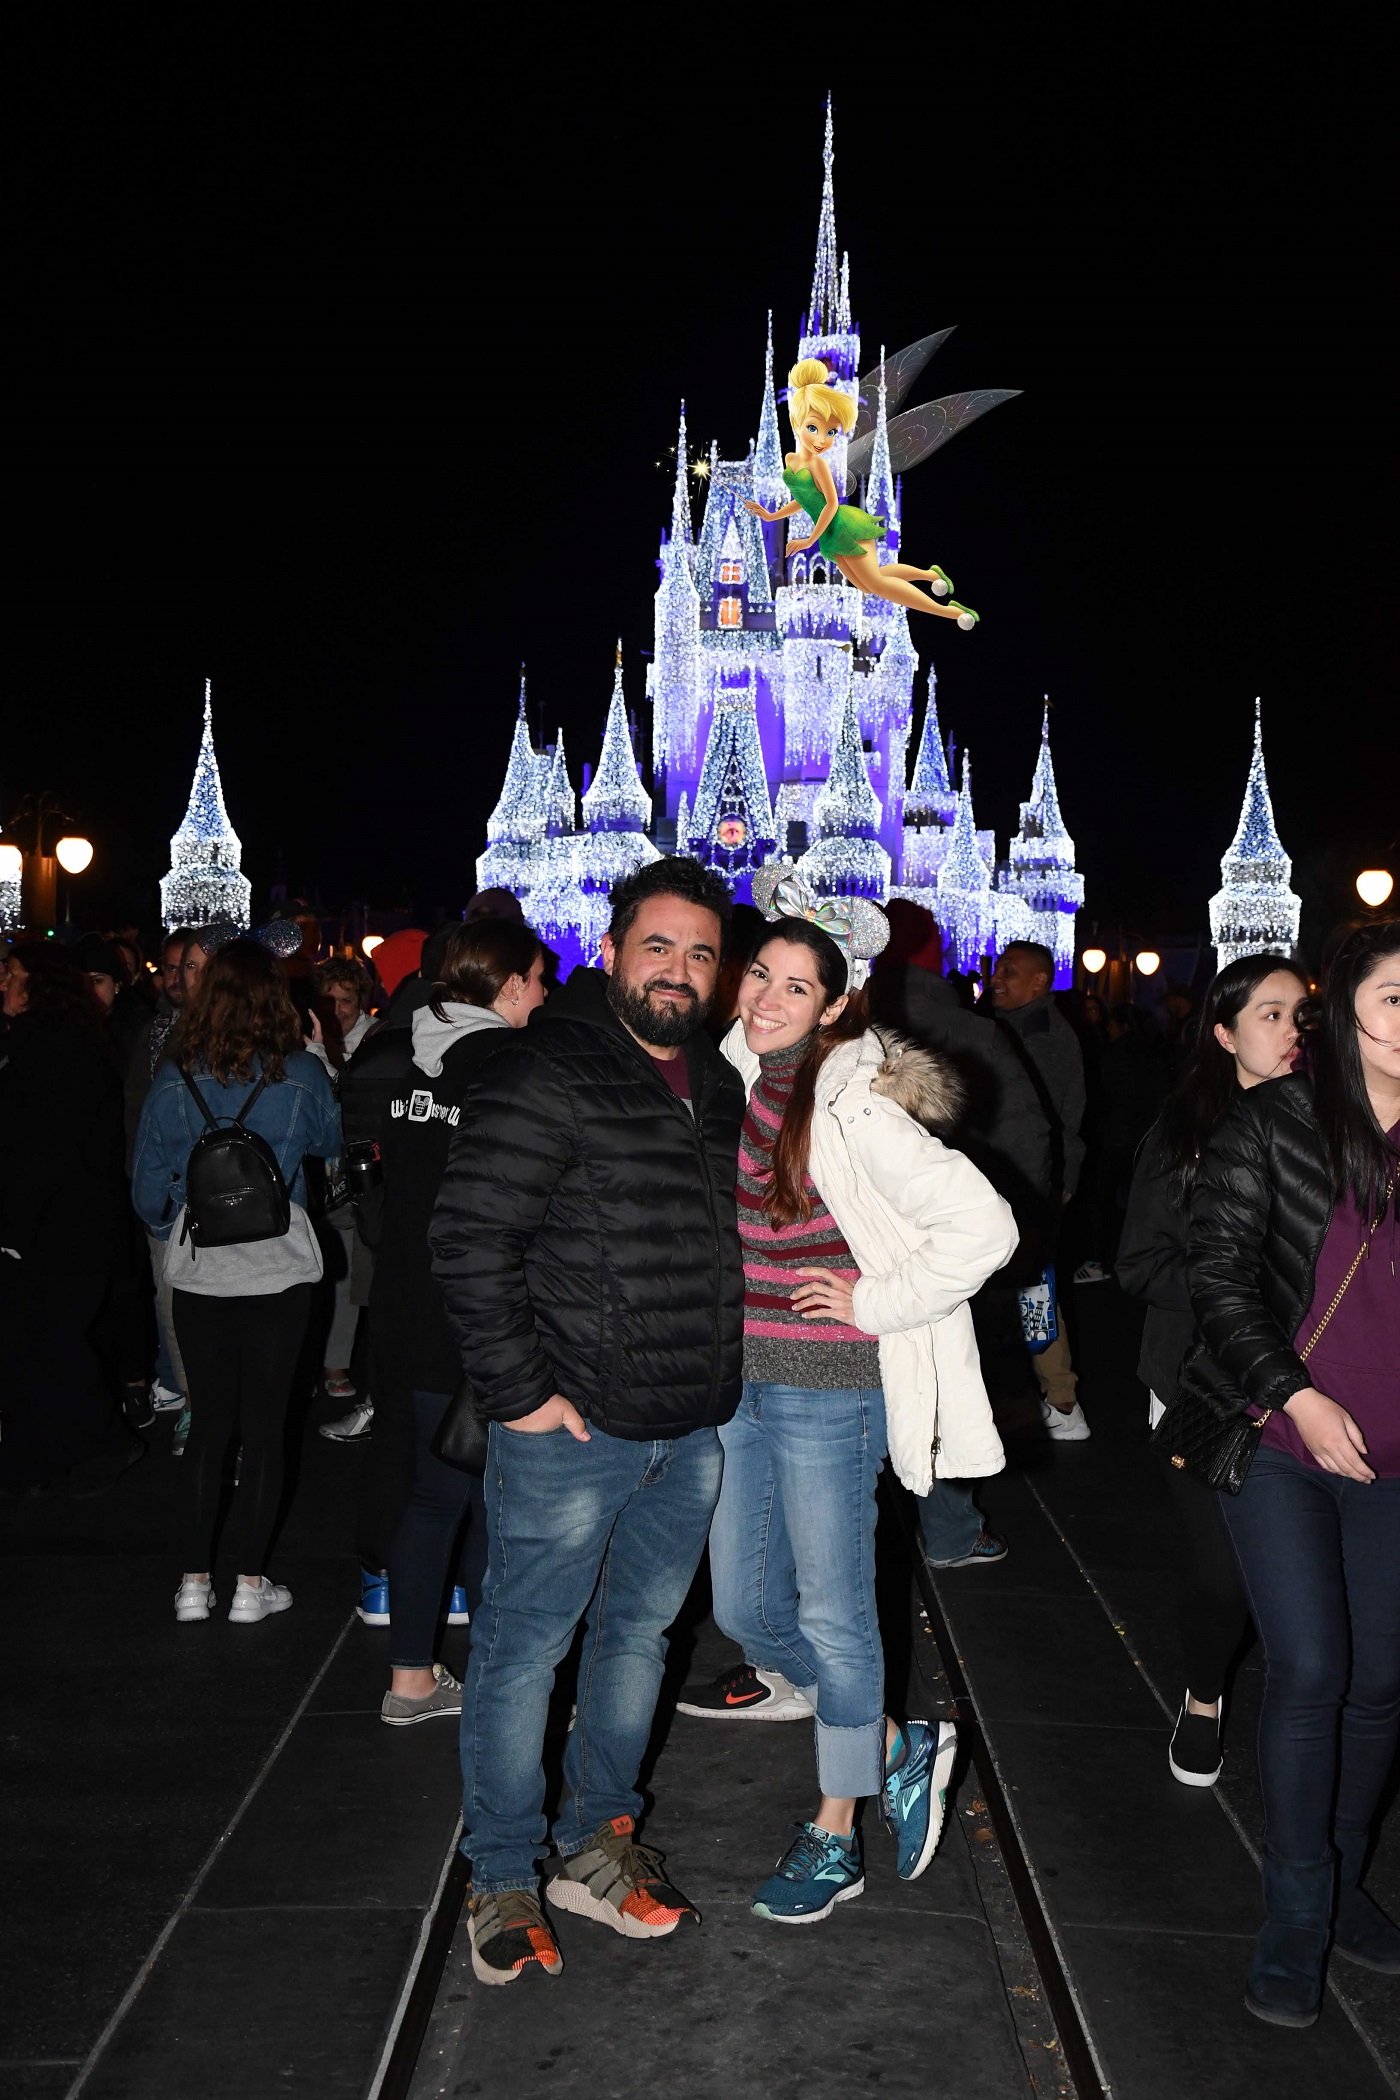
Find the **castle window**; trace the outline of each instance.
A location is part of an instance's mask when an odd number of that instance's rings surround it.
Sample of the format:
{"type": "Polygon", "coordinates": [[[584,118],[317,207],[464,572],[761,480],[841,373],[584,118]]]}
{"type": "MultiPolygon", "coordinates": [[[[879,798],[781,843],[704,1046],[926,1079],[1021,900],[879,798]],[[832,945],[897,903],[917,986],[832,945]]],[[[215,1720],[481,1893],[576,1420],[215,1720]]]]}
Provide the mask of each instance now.
{"type": "Polygon", "coordinates": [[[736,585],[741,584],[743,580],[741,563],[734,561],[725,561],[720,564],[719,571],[719,581],[723,584],[736,585]]]}
{"type": "Polygon", "coordinates": [[[742,624],[742,600],[733,596],[720,599],[718,607],[718,623],[721,628],[739,628],[742,624]]]}

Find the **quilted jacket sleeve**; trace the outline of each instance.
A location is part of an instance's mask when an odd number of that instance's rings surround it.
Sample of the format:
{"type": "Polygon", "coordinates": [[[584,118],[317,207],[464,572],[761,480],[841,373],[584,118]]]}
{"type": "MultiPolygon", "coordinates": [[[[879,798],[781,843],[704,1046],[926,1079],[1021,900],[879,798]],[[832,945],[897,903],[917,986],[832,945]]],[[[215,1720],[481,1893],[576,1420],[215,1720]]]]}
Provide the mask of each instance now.
{"type": "Polygon", "coordinates": [[[544,1404],[556,1391],[554,1374],[539,1340],[526,1278],[526,1256],[574,1150],[574,1121],[566,1092],[550,1062],[534,1046],[524,1043],[488,1060],[468,1093],[429,1232],[433,1271],[480,1410],[494,1420],[516,1421],[544,1404]]]}
{"type": "Polygon", "coordinates": [[[973,1163],[926,1132],[893,1103],[872,1095],[869,1115],[862,1114],[852,1127],[854,1162],[861,1177],[924,1237],[894,1268],[878,1275],[864,1274],[854,1290],[855,1321],[864,1332],[878,1335],[919,1327],[949,1316],[1008,1261],[1019,1239],[1010,1207],[973,1163]]]}
{"type": "Polygon", "coordinates": [[[1251,1405],[1276,1409],[1311,1383],[1307,1370],[1266,1304],[1262,1288],[1263,1252],[1269,1228],[1273,1193],[1271,1163],[1265,1127],[1243,1092],[1234,1102],[1202,1158],[1191,1202],[1187,1272],[1190,1300],[1206,1349],[1251,1405]]]}
{"type": "Polygon", "coordinates": [[[1159,1309],[1189,1313],[1192,1307],[1186,1277],[1186,1212],[1172,1190],[1170,1173],[1164,1171],[1160,1157],[1150,1136],[1138,1156],[1114,1269],[1119,1284],[1128,1295],[1159,1309]]]}

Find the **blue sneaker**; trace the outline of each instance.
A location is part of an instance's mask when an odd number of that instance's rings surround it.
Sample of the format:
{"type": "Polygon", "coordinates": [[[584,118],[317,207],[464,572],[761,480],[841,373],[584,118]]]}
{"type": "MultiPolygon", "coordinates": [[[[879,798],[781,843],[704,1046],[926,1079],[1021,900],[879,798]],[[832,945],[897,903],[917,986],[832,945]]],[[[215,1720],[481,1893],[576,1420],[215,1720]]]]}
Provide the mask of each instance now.
{"type": "Polygon", "coordinates": [[[756,1893],[751,1907],[756,1914],[778,1923],[799,1925],[827,1918],[835,1904],[861,1895],[865,1882],[858,1836],[845,1838],[825,1832],[810,1822],[797,1826],[797,1834],[770,1877],[756,1893]]]}
{"type": "Polygon", "coordinates": [[[356,1608],[357,1614],[365,1624],[376,1626],[390,1625],[389,1588],[387,1574],[361,1568],[361,1600],[356,1608]]]}
{"type": "Polygon", "coordinates": [[[463,1626],[471,1624],[465,1588],[460,1584],[452,1589],[446,1618],[447,1624],[455,1626],[463,1626]]]}
{"type": "Polygon", "coordinates": [[[895,1835],[898,1846],[898,1872],[901,1879],[911,1882],[923,1873],[934,1855],[943,1825],[947,1790],[958,1745],[954,1723],[942,1720],[935,1729],[923,1721],[907,1721],[902,1728],[902,1739],[893,1769],[888,1769],[881,1793],[881,1814],[895,1835]]]}

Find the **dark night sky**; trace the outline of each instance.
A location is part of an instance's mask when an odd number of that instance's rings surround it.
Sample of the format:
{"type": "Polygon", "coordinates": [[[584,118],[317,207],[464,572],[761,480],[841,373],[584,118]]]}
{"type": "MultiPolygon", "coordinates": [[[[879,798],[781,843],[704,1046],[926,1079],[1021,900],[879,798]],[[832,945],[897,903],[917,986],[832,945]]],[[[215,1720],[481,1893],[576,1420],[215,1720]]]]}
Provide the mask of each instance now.
{"type": "Polygon", "coordinates": [[[62,55],[33,49],[25,240],[11,263],[20,372],[11,394],[10,690],[0,751],[0,817],[25,790],[52,787],[99,846],[85,909],[150,917],[189,784],[204,675],[212,675],[224,787],[258,893],[276,862],[330,901],[460,907],[504,765],[519,659],[529,660],[532,720],[564,725],[575,777],[597,750],[617,632],[639,713],[677,401],[686,395],[693,439],[740,452],[757,423],[766,308],[786,367],[811,277],[825,86],[836,92],[836,212],[868,360],[935,327],[960,324],[927,376],[934,393],[987,384],[1025,388],[906,484],[906,548],[945,565],[984,620],[973,635],[910,616],[922,657],[936,656],[942,723],[973,750],[977,818],[1005,835],[1030,781],[1042,691],[1049,691],[1060,795],[1089,885],[1088,921],[1155,936],[1198,928],[1240,805],[1257,691],[1280,831],[1314,888],[1396,852],[1398,741],[1392,672],[1394,395],[1385,168],[1363,85],[1379,58],[1285,51],[1271,16],[1247,10],[1203,46],[1179,17],[1106,46],[1026,45],[1011,11],[867,46],[860,64],[811,52],[746,43],[732,93],[712,48],[641,73],[556,51],[547,79],[521,54],[369,34],[314,53],[256,47],[230,17],[62,55]]]}

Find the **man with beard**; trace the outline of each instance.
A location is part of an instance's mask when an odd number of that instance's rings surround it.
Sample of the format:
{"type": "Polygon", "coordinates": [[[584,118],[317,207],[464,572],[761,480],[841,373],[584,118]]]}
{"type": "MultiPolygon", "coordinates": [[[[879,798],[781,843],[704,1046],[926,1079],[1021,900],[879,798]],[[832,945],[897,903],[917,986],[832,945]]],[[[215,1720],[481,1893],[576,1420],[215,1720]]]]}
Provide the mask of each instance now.
{"type": "Polygon", "coordinates": [[[722,1475],[717,1427],[734,1415],[741,1388],[743,1283],[734,1192],[744,1089],[704,1032],[729,914],[729,892],[719,875],[681,857],[652,863],[615,889],[601,972],[576,969],[520,1037],[484,1067],[465,1104],[430,1235],[435,1270],[479,1412],[490,1421],[485,1477],[488,1564],[463,1698],[464,1852],[473,1863],[470,1921],[474,1972],[483,1983],[507,1983],[532,1966],[557,1975],[563,1961],[538,1895],[537,1862],[544,1849],[542,1746],[555,1670],[585,1619],[575,1722],[565,1761],[566,1800],[551,1834],[558,1857],[545,1892],[551,1905],[589,1917],[632,1939],[667,1934],[694,1911],[636,1839],[637,1776],[654,1718],[670,1625],[679,1613],[704,1546],[722,1475]]]}

